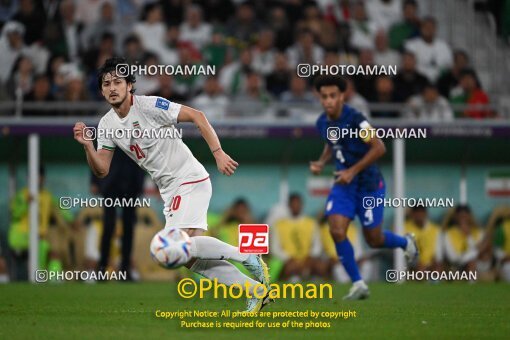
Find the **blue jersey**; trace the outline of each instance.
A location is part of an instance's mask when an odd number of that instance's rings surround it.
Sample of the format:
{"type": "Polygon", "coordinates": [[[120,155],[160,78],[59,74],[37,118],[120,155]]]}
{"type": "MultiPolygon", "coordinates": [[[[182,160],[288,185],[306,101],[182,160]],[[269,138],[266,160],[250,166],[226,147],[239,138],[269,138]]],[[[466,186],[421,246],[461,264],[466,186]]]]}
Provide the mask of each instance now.
{"type": "MultiPolygon", "coordinates": [[[[348,133],[343,133],[343,137],[336,140],[330,135],[328,140],[328,127],[333,134],[336,127],[338,132],[353,131],[359,132],[361,129],[369,127],[366,117],[360,112],[349,106],[344,104],[342,110],[340,117],[336,120],[331,120],[327,117],[326,113],[322,113],[317,120],[316,126],[321,136],[332,148],[335,165],[337,170],[343,170],[351,167],[364,157],[369,150],[369,145],[358,136],[348,133]]],[[[356,175],[351,184],[360,192],[373,192],[381,188],[383,181],[381,172],[376,164],[372,164],[356,175]]]]}

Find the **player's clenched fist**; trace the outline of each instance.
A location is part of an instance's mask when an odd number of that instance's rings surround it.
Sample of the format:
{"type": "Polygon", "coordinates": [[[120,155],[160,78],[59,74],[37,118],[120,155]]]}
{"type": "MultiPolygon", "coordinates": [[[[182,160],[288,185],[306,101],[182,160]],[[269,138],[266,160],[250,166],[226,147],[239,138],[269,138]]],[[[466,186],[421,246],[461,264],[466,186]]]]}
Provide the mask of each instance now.
{"type": "Polygon", "coordinates": [[[81,144],[85,145],[92,144],[92,141],[84,138],[84,131],[86,127],[86,125],[82,122],[77,122],[73,128],[74,138],[76,140],[81,144]]]}
{"type": "Polygon", "coordinates": [[[219,151],[215,153],[215,156],[219,172],[228,176],[232,175],[235,171],[237,167],[239,164],[235,161],[227,154],[222,150],[219,150],[219,151]]]}
{"type": "Polygon", "coordinates": [[[324,165],[324,163],[319,161],[311,161],[310,164],[310,170],[314,175],[318,175],[322,172],[324,165]]]}

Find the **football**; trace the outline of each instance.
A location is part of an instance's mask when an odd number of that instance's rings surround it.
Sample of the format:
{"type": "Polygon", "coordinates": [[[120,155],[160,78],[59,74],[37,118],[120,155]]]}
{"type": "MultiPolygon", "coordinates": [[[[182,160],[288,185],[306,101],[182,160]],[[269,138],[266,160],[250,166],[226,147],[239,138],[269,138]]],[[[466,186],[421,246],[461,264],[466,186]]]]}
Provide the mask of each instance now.
{"type": "Polygon", "coordinates": [[[168,269],[175,269],[187,263],[191,259],[190,252],[191,240],[188,234],[180,229],[176,228],[171,228],[169,229],[164,229],[158,232],[153,238],[150,245],[150,250],[152,258],[161,266],[168,269]]]}

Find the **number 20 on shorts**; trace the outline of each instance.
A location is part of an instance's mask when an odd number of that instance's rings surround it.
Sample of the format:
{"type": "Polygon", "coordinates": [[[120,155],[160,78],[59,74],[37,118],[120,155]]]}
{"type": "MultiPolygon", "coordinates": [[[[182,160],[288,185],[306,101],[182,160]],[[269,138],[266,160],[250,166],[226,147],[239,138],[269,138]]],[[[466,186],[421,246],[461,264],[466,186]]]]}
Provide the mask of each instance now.
{"type": "Polygon", "coordinates": [[[181,196],[179,195],[175,195],[177,196],[172,197],[172,199],[170,203],[169,207],[171,211],[175,211],[179,209],[181,202],[181,196]]]}

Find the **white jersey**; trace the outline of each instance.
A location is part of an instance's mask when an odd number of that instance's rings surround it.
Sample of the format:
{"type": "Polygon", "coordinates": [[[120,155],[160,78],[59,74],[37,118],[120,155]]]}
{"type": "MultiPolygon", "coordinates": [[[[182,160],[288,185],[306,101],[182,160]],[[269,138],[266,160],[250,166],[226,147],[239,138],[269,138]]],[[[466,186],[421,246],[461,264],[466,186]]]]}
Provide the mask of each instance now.
{"type": "Polygon", "coordinates": [[[112,109],[103,116],[99,123],[97,134],[98,149],[104,149],[112,151],[118,147],[137,163],[140,167],[147,171],[155,182],[162,196],[165,197],[172,193],[182,184],[207,178],[209,175],[203,166],[193,155],[189,149],[180,138],[179,133],[169,133],[161,129],[172,129],[176,132],[175,126],[181,105],[157,96],[138,96],[132,95],[132,107],[126,117],[122,118],[112,109]],[[130,132],[138,128],[144,134],[126,133],[115,133],[115,131],[130,132]],[[157,138],[162,136],[167,138],[157,138]]]}

